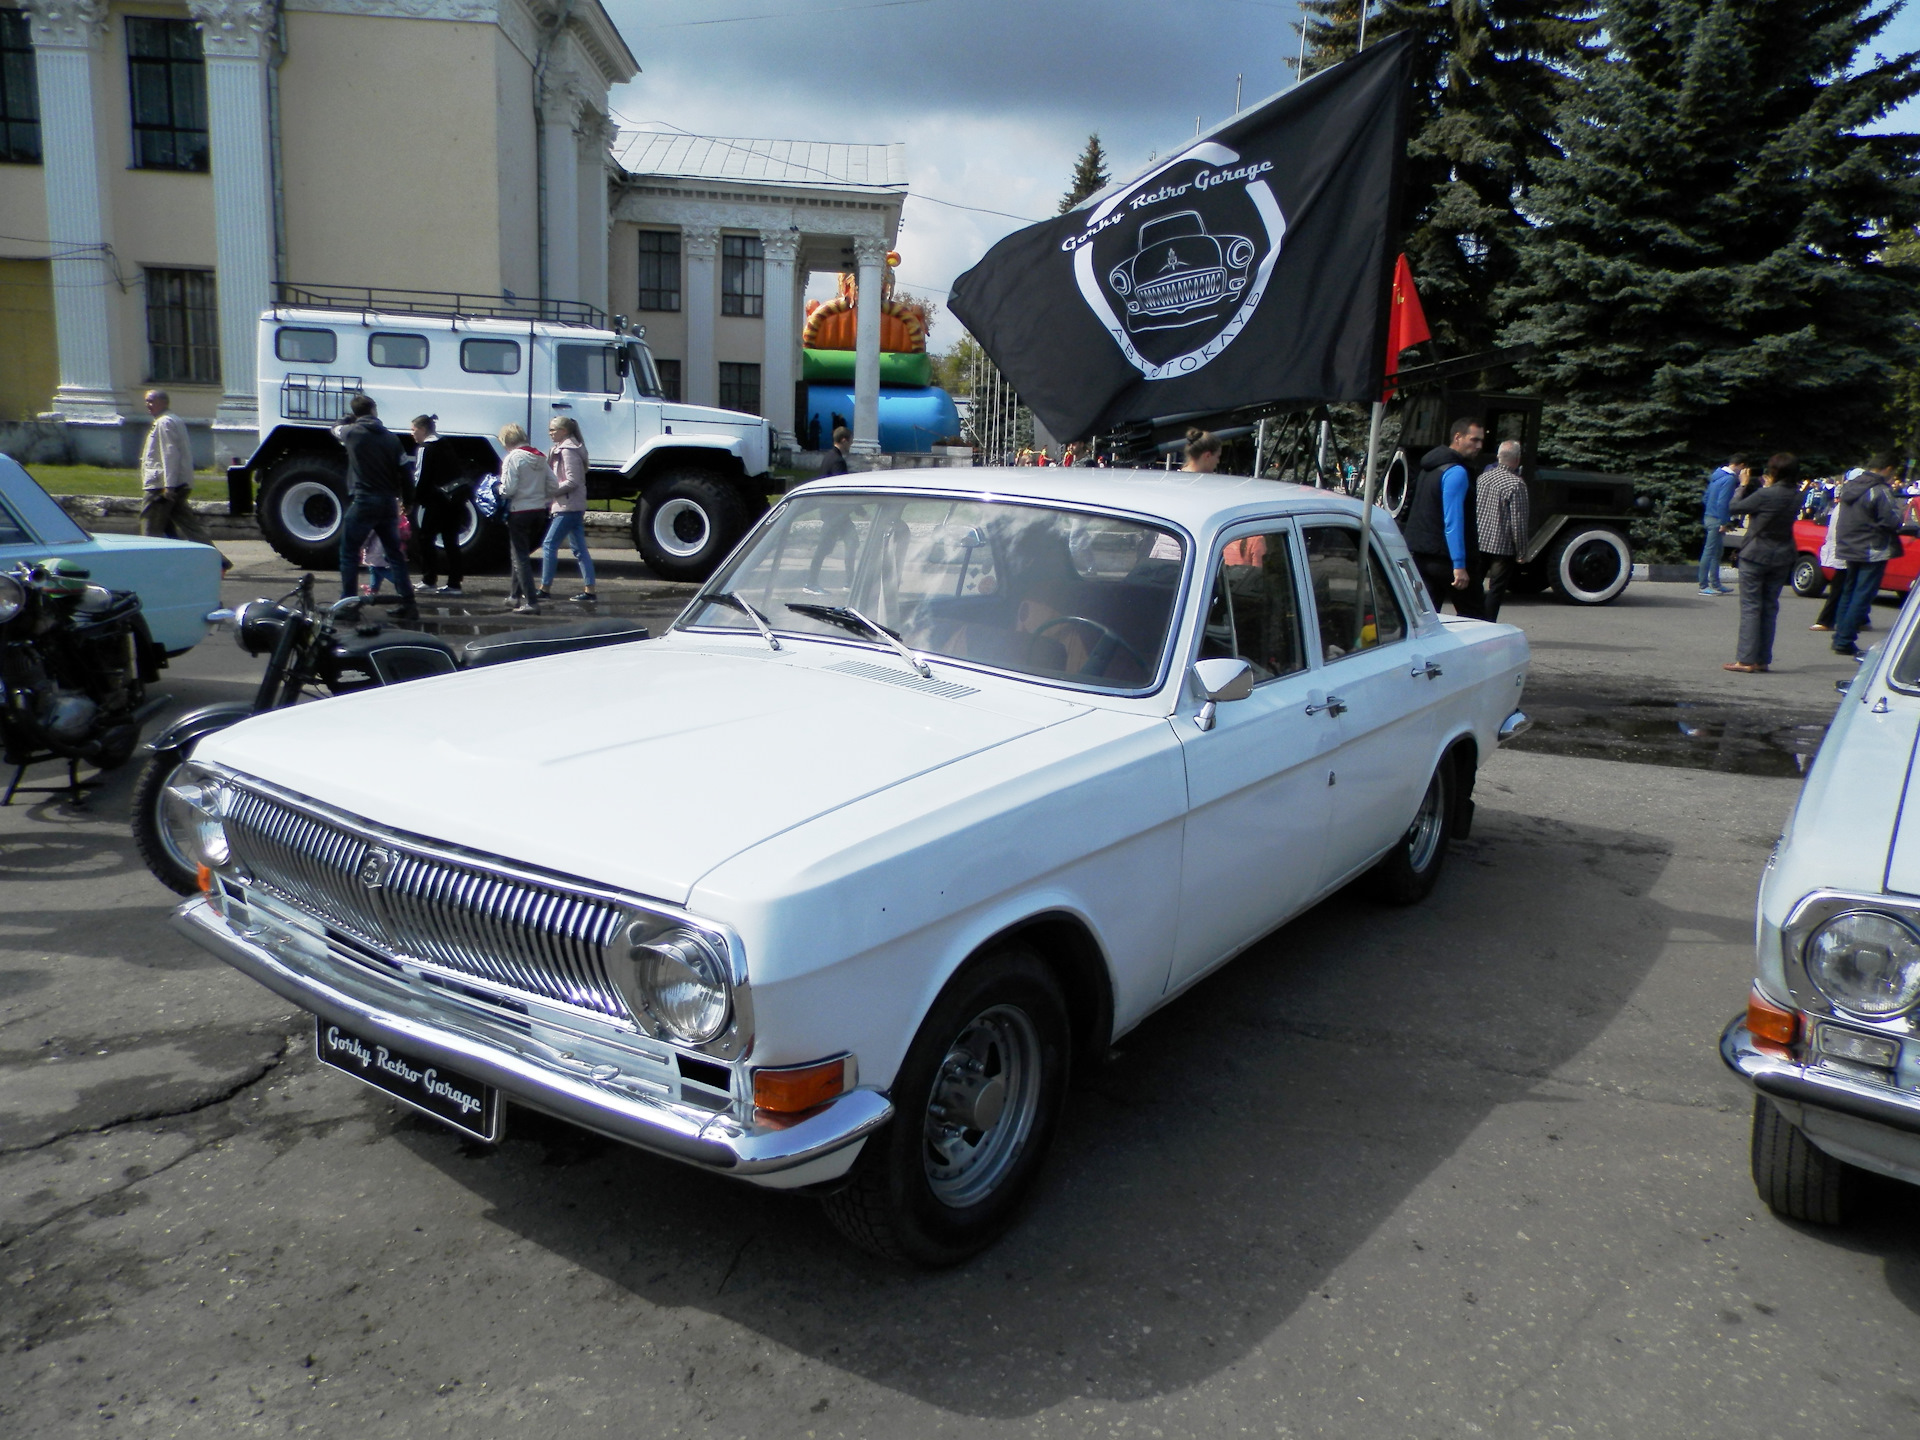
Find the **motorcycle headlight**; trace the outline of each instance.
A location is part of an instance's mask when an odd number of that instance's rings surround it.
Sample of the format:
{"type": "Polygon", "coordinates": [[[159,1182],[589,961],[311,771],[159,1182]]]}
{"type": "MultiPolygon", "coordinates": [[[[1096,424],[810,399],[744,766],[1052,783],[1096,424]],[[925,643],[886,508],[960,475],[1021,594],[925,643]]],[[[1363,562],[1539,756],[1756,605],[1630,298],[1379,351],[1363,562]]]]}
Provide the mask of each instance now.
{"type": "Polygon", "coordinates": [[[11,621],[19,614],[25,603],[25,591],[17,579],[11,575],[0,573],[0,625],[11,621]]]}
{"type": "Polygon", "coordinates": [[[648,936],[638,925],[630,951],[638,1000],[649,1016],[674,1037],[691,1044],[704,1044],[719,1035],[726,1026],[731,1008],[731,992],[725,955],[718,940],[683,926],[648,936]]]}
{"type": "Polygon", "coordinates": [[[1869,911],[1855,911],[1838,915],[1821,926],[1808,941],[1803,959],[1809,978],[1830,1001],[1841,1009],[1863,1016],[1882,1017],[1901,1014],[1920,1000],[1920,938],[1892,917],[1869,911]]]}
{"type": "Polygon", "coordinates": [[[180,838],[191,859],[214,870],[225,866],[231,858],[231,847],[224,826],[224,812],[227,795],[226,785],[205,772],[187,771],[168,785],[164,800],[170,816],[172,834],[180,838]]]}
{"type": "Polygon", "coordinates": [[[249,655],[270,654],[291,614],[285,606],[269,600],[257,599],[243,603],[234,614],[234,633],[236,644],[249,655]]]}

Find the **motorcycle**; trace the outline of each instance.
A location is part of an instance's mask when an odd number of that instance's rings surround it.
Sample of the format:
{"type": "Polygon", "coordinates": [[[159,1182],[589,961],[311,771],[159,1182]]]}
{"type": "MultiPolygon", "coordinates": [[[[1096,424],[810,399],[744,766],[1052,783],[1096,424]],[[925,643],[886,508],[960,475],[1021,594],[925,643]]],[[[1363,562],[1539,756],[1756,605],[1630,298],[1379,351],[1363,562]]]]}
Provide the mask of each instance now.
{"type": "Polygon", "coordinates": [[[389,627],[371,610],[398,603],[398,597],[350,597],[322,607],[314,599],[312,574],[280,600],[256,599],[241,605],[232,615],[236,643],[248,654],[269,656],[253,700],[209,706],[180,717],[147,744],[149,754],[133,798],[133,830],[137,849],[152,874],[179,895],[199,893],[199,872],[184,841],[198,814],[172,792],[173,780],[203,739],[246,718],[297,703],[304,695],[337,696],[457,671],[647,639],[646,627],[615,619],[599,619],[508,632],[470,641],[458,650],[436,635],[389,627]]]}
{"type": "Polygon", "coordinates": [[[75,803],[92,783],[77,778],[82,761],[108,771],[126,763],[136,750],[146,685],[157,679],[159,659],[143,618],[139,596],[91,584],[89,571],[69,560],[52,559],[20,565],[0,575],[0,686],[4,686],[4,708],[0,708],[0,753],[15,769],[0,805],[9,804],[17,793],[66,791],[75,803]],[[66,786],[22,786],[21,781],[30,764],[63,759],[69,768],[66,786]]]}

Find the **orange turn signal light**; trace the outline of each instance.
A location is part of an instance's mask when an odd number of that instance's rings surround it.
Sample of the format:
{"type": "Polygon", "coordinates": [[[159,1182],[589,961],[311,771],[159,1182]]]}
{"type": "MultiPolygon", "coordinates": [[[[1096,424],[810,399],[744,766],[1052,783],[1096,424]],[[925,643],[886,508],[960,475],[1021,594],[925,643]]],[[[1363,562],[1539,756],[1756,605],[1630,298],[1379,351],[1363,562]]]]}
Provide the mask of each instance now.
{"type": "Polygon", "coordinates": [[[197,867],[197,887],[203,893],[210,893],[212,886],[212,877],[213,873],[208,865],[202,864],[197,867]]]}
{"type": "Polygon", "coordinates": [[[1756,988],[1750,992],[1746,1020],[1747,1030],[1758,1040],[1781,1046],[1792,1046],[1799,1038],[1801,1016],[1798,1011],[1776,1005],[1765,997],[1756,988]]]}
{"type": "Polygon", "coordinates": [[[804,1066],[753,1070],[753,1102],[758,1109],[781,1114],[794,1114],[815,1109],[854,1087],[857,1077],[857,1067],[853,1055],[842,1055],[833,1059],[804,1066]]]}

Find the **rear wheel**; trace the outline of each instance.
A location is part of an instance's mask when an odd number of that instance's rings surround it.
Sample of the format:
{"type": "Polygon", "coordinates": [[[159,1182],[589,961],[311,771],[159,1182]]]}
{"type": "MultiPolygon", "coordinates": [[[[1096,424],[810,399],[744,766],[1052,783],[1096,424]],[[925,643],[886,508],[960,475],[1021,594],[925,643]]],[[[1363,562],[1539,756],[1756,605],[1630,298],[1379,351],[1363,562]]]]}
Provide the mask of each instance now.
{"type": "Polygon", "coordinates": [[[634,544],[651,569],[668,580],[691,582],[704,581],[719,565],[746,529],[746,507],[732,482],[705,470],[679,470],[668,472],[649,483],[633,513],[634,544]]]}
{"type": "Polygon", "coordinates": [[[1792,587],[1797,595],[1807,598],[1818,598],[1825,592],[1827,581],[1817,555],[1804,552],[1798,555],[1792,574],[1792,587]]]}
{"type": "Polygon", "coordinates": [[[1752,1128],[1751,1167],[1756,1189],[1769,1208],[1785,1218],[1822,1225],[1840,1225],[1849,1217],[1857,1196],[1860,1171],[1823,1153],[1764,1096],[1756,1096],[1752,1128]]]}
{"type": "Polygon", "coordinates": [[[337,569],[346,495],[344,467],[340,462],[320,455],[304,454],[287,457],[274,466],[261,488],[256,508],[261,531],[277,553],[299,568],[317,570],[337,569]]]}
{"type": "Polygon", "coordinates": [[[1549,585],[1564,601],[1594,606],[1612,602],[1625,590],[1631,578],[1632,552],[1626,535],[1609,526],[1570,524],[1565,535],[1556,541],[1549,552],[1547,570],[1549,585]]]}
{"type": "Polygon", "coordinates": [[[1411,905],[1425,898],[1434,889],[1444,864],[1451,817],[1454,811],[1454,767],[1450,756],[1437,766],[1410,827],[1392,851],[1377,864],[1372,873],[1374,888],[1381,898],[1392,904],[1411,905]]]}

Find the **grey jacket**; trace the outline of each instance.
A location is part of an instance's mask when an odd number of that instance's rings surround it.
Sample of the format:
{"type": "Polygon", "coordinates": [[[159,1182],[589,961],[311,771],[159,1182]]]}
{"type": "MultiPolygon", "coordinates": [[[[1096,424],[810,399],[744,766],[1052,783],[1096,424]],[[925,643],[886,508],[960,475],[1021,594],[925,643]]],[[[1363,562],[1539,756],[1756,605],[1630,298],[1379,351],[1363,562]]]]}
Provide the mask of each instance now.
{"type": "Polygon", "coordinates": [[[1836,557],[1842,564],[1855,565],[1890,560],[1901,553],[1900,535],[1906,520],[1906,508],[1893,494],[1887,479],[1872,471],[1866,471],[1840,488],[1831,519],[1836,557]]]}
{"type": "Polygon", "coordinates": [[[555,479],[545,457],[529,447],[517,447],[506,456],[501,469],[499,489],[512,512],[547,511],[557,492],[555,479]]]}

